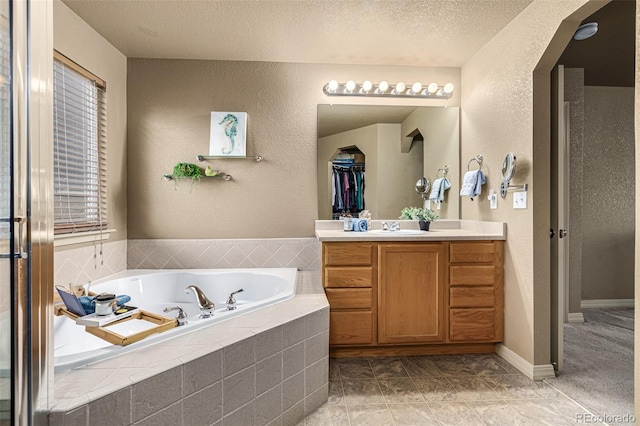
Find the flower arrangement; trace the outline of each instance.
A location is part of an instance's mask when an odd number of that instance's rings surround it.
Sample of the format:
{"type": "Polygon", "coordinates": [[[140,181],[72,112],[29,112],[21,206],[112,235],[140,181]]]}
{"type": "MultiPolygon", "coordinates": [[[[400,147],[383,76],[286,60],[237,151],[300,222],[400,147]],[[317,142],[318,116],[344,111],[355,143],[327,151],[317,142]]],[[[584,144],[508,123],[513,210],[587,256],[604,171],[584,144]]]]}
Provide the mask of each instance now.
{"type": "Polygon", "coordinates": [[[438,217],[433,210],[424,208],[414,207],[405,207],[401,212],[399,219],[406,220],[417,220],[429,222],[435,221],[438,217]]]}

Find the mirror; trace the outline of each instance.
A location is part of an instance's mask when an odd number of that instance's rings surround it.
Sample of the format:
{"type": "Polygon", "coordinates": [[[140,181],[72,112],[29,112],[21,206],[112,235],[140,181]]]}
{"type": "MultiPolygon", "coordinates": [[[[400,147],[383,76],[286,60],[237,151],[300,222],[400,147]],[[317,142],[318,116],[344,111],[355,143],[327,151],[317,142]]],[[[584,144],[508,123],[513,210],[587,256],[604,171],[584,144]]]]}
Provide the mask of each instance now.
{"type": "MultiPolygon", "coordinates": [[[[347,207],[357,212],[360,207],[371,211],[371,219],[396,219],[405,206],[423,206],[422,195],[416,192],[417,181],[424,177],[430,182],[436,180],[438,170],[448,165],[450,171],[447,177],[452,184],[436,213],[443,219],[459,219],[459,107],[364,105],[318,105],[318,146],[317,155],[319,220],[336,219],[341,211],[345,211],[345,203],[340,204],[334,195],[348,186],[349,192],[347,207]],[[338,161],[338,166],[334,168],[334,160],[338,161]],[[356,173],[345,173],[352,170],[356,173]]],[[[429,187],[425,188],[425,197],[429,197],[429,187]]]]}
{"type": "Polygon", "coordinates": [[[428,179],[424,177],[420,178],[416,183],[415,189],[417,193],[421,195],[422,199],[426,201],[429,197],[429,193],[428,192],[431,186],[431,185],[428,179]]]}
{"type": "Polygon", "coordinates": [[[502,198],[505,198],[509,187],[509,184],[512,179],[515,172],[516,162],[516,158],[514,154],[510,152],[506,154],[502,167],[502,181],[500,187],[500,194],[502,198]]]}

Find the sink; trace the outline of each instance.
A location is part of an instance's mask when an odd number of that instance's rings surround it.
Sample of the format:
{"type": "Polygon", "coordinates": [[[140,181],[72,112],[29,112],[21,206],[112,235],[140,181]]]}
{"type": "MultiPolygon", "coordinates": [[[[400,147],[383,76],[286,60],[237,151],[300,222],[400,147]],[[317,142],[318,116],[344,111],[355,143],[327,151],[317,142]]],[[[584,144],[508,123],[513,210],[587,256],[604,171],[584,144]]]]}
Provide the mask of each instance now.
{"type": "Polygon", "coordinates": [[[420,235],[426,233],[426,231],[416,230],[400,229],[402,230],[393,231],[379,229],[368,231],[375,234],[388,235],[390,236],[395,235],[420,235]]]}

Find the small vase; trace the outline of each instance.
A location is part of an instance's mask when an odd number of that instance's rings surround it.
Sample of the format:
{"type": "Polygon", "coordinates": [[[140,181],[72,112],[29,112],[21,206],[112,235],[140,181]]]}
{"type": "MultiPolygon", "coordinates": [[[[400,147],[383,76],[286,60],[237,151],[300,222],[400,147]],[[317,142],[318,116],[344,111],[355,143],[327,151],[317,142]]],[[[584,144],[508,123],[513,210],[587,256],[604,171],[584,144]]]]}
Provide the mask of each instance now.
{"type": "Polygon", "coordinates": [[[419,220],[419,224],[420,230],[427,231],[429,231],[430,222],[429,222],[425,220],[419,220]]]}

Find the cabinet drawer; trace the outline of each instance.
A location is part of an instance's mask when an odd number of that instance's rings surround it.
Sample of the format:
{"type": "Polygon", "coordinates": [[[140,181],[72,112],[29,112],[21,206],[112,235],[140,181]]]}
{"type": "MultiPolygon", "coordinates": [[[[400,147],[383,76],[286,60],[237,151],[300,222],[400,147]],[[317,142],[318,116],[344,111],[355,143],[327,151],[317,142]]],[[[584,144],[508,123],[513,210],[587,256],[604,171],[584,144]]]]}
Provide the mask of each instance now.
{"type": "Polygon", "coordinates": [[[372,309],[372,288],[356,289],[348,288],[338,289],[327,288],[325,291],[331,309],[372,309]]]}
{"type": "Polygon", "coordinates": [[[469,263],[492,263],[495,261],[497,252],[497,247],[495,242],[481,242],[459,243],[450,243],[450,262],[455,263],[460,263],[464,262],[469,263]]]}
{"type": "Polygon", "coordinates": [[[492,265],[454,265],[450,267],[450,285],[493,285],[496,280],[496,267],[492,265]]]}
{"type": "Polygon", "coordinates": [[[495,291],[493,287],[450,287],[450,308],[465,307],[494,307],[495,301],[495,291]]]}
{"type": "Polygon", "coordinates": [[[334,288],[347,287],[371,287],[373,278],[373,267],[324,267],[324,287],[334,288]]]}
{"type": "Polygon", "coordinates": [[[352,312],[330,312],[329,344],[333,345],[372,344],[372,311],[356,311],[352,312]]]}
{"type": "Polygon", "coordinates": [[[495,309],[450,309],[450,341],[467,341],[471,342],[482,341],[495,341],[496,337],[495,324],[495,309]]]}
{"type": "Polygon", "coordinates": [[[323,243],[323,264],[329,266],[349,266],[347,265],[362,266],[371,265],[373,257],[373,244],[369,243],[323,243]]]}

